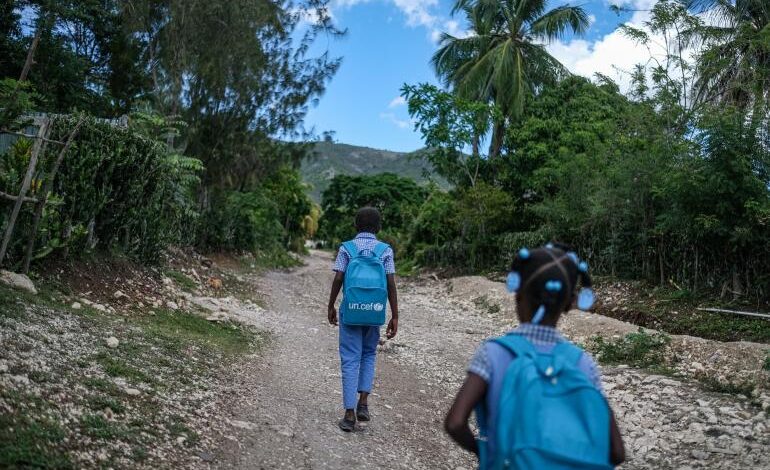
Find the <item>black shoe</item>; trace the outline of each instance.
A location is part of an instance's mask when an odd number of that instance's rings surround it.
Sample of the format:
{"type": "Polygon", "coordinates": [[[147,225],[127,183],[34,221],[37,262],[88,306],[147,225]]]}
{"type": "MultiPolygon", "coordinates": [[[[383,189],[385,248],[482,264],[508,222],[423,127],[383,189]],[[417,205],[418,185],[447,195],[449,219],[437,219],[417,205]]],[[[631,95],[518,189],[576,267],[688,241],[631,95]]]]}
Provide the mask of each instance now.
{"type": "Polygon", "coordinates": [[[357,406],[356,413],[357,419],[362,422],[367,422],[371,420],[370,415],[368,409],[368,405],[364,404],[358,404],[357,406]]]}
{"type": "Polygon", "coordinates": [[[338,424],[341,430],[345,432],[353,432],[355,429],[355,425],[356,421],[354,420],[349,420],[343,417],[344,418],[340,420],[338,424]]]}

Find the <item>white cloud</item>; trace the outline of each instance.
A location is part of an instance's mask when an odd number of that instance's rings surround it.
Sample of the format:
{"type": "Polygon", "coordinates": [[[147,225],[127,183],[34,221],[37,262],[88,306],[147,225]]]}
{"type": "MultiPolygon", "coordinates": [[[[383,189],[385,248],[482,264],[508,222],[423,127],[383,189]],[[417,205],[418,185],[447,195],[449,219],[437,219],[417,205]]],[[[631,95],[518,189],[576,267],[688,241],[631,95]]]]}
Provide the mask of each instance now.
{"type": "Polygon", "coordinates": [[[588,15],[589,27],[593,25],[597,22],[597,18],[596,15],[592,14],[588,15]]]}
{"type": "Polygon", "coordinates": [[[574,39],[568,42],[556,41],[547,46],[548,51],[571,71],[576,74],[591,78],[597,73],[601,73],[615,80],[623,91],[627,91],[630,85],[630,73],[637,64],[646,64],[651,60],[651,56],[663,59],[664,52],[661,46],[663,40],[651,34],[644,26],[644,22],[650,19],[649,9],[654,5],[655,0],[608,0],[613,4],[631,8],[635,10],[631,18],[626,24],[646,31],[651,37],[650,48],[626,37],[620,29],[616,29],[598,40],[591,42],[581,39],[574,39]]]}
{"type": "Polygon", "coordinates": [[[434,43],[438,43],[440,41],[442,33],[446,32],[450,35],[459,38],[465,38],[470,36],[474,33],[471,30],[462,28],[458,21],[450,19],[443,22],[443,28],[434,28],[431,32],[431,39],[434,43]]]}
{"type": "Polygon", "coordinates": [[[404,120],[397,118],[394,113],[380,113],[380,118],[390,122],[396,126],[401,129],[407,129],[412,123],[408,120],[404,120]]]}
{"type": "Polygon", "coordinates": [[[397,96],[389,103],[388,108],[394,108],[402,106],[406,104],[406,102],[405,98],[401,96],[397,96]]]}
{"type": "Polygon", "coordinates": [[[428,11],[438,5],[438,0],[393,0],[394,4],[407,16],[407,24],[410,26],[423,26],[432,27],[439,19],[428,11]]]}

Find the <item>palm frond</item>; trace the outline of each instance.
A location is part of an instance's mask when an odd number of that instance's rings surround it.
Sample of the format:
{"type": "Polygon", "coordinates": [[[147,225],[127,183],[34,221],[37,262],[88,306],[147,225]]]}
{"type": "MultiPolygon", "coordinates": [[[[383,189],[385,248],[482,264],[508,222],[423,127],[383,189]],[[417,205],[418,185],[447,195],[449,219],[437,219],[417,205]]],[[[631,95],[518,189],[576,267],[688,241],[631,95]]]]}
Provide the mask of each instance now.
{"type": "Polygon", "coordinates": [[[561,37],[569,30],[576,34],[584,34],[590,25],[590,21],[587,14],[583,8],[570,6],[565,5],[551,10],[531,23],[528,33],[534,37],[548,41],[552,41],[561,37]]]}

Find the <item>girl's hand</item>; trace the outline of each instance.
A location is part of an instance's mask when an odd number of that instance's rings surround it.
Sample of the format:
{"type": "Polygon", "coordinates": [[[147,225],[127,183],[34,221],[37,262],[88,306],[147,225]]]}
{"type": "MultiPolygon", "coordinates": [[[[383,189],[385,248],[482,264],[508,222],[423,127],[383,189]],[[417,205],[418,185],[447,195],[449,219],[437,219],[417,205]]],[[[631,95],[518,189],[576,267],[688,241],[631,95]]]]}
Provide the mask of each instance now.
{"type": "Polygon", "coordinates": [[[333,306],[329,306],[327,316],[328,314],[328,320],[330,324],[334,325],[338,325],[337,312],[336,308],[333,306]]]}
{"type": "Polygon", "coordinates": [[[479,454],[478,446],[474,435],[469,426],[468,421],[475,406],[484,398],[487,388],[487,383],[479,376],[473,373],[469,373],[445,419],[444,427],[446,431],[454,441],[464,449],[477,455],[479,454]]]}
{"type": "Polygon", "coordinates": [[[398,318],[392,318],[388,324],[386,331],[386,336],[389,340],[396,336],[398,328],[398,318]]]}

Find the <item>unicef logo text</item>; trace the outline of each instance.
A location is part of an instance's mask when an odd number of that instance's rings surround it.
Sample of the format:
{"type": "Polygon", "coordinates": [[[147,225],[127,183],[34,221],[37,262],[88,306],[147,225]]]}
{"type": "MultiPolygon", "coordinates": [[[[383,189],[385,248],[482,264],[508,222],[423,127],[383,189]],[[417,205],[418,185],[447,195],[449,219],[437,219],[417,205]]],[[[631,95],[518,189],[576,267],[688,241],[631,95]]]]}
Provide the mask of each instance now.
{"type": "Polygon", "coordinates": [[[348,308],[351,310],[371,311],[380,312],[385,309],[385,305],[381,303],[357,303],[353,302],[348,304],[348,308]]]}

